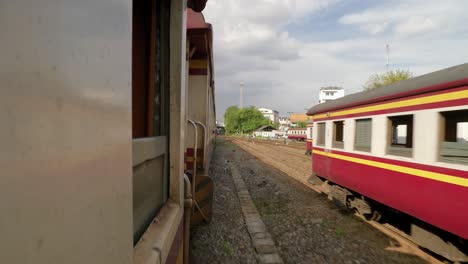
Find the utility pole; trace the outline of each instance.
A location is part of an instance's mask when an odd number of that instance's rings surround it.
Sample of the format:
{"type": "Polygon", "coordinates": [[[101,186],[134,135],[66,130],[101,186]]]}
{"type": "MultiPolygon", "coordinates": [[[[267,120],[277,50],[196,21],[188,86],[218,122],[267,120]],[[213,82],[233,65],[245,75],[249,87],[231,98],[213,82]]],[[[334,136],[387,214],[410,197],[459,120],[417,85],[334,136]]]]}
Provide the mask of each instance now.
{"type": "Polygon", "coordinates": [[[243,94],[244,84],[242,81],[240,84],[240,109],[244,108],[243,107],[243,94]]]}
{"type": "Polygon", "coordinates": [[[389,54],[389,45],[387,42],[386,47],[386,53],[387,57],[386,70],[388,74],[389,71],[389,59],[390,61],[389,54]]]}

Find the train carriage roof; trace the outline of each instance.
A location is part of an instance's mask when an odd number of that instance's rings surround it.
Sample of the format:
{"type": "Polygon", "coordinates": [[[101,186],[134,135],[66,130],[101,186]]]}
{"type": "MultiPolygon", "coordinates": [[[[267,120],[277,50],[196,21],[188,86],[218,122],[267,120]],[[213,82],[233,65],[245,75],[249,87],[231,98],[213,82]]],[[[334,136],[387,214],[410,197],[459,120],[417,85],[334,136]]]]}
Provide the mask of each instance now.
{"type": "Polygon", "coordinates": [[[425,93],[440,90],[452,88],[464,85],[468,85],[468,63],[430,73],[399,82],[367,91],[351,94],[335,100],[313,106],[308,110],[307,115],[311,115],[347,108],[379,102],[388,100],[401,98],[413,95],[425,93]]]}

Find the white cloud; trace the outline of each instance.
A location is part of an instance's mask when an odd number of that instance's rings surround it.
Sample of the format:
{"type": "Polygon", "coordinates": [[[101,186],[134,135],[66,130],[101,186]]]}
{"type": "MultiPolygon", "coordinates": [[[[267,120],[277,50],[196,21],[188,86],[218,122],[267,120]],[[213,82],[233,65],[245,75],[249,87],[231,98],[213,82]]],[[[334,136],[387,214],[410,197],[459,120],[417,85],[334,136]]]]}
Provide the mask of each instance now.
{"type": "Polygon", "coordinates": [[[384,2],[380,5],[363,11],[342,16],[339,20],[340,24],[356,26],[366,33],[373,34],[383,33],[387,28],[391,27],[393,33],[397,36],[405,36],[416,35],[424,33],[438,33],[441,29],[443,24],[453,26],[452,31],[466,26],[460,24],[460,19],[463,15],[463,10],[468,7],[468,2],[461,0],[456,0],[440,2],[435,0],[422,2],[417,0],[408,0],[406,1],[390,1],[384,2]]]}
{"type": "Polygon", "coordinates": [[[392,66],[411,70],[417,75],[466,62],[468,58],[465,48],[468,44],[468,32],[465,27],[465,18],[464,11],[468,6],[468,2],[460,0],[441,2],[437,0],[430,0],[423,3],[415,0],[403,1],[390,0],[354,13],[344,14],[336,19],[336,27],[355,28],[363,33],[327,41],[326,34],[315,36],[319,41],[307,41],[291,35],[285,28],[302,23],[312,16],[321,15],[326,8],[337,8],[337,0],[210,0],[205,11],[206,20],[213,24],[218,119],[222,119],[226,107],[239,103],[239,82],[245,82],[245,104],[268,107],[279,110],[284,115],[292,111],[304,112],[306,107],[310,107],[318,101],[318,91],[321,86],[332,85],[344,86],[347,94],[359,91],[370,75],[385,71],[385,44],[390,43],[390,57],[392,66]]]}
{"type": "Polygon", "coordinates": [[[419,17],[415,16],[417,17],[411,17],[405,21],[402,22],[395,27],[395,33],[402,35],[412,35],[424,33],[434,31],[438,29],[439,28],[437,23],[432,19],[428,17],[419,17]]]}
{"type": "Polygon", "coordinates": [[[370,24],[366,24],[361,26],[361,30],[362,30],[369,33],[373,35],[384,32],[386,29],[388,25],[388,22],[384,22],[382,23],[370,24]]]}

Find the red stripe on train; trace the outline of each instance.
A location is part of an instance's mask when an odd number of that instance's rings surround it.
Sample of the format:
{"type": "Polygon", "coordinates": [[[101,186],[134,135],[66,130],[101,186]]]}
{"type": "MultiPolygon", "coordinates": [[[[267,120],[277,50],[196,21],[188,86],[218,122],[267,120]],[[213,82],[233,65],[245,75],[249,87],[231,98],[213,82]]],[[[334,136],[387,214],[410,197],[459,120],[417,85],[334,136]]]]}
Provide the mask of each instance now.
{"type": "MultiPolygon", "coordinates": [[[[344,109],[352,109],[361,107],[367,105],[373,105],[380,104],[386,102],[403,100],[400,98],[417,98],[413,95],[425,96],[423,94],[427,94],[436,91],[445,90],[437,93],[445,93],[449,89],[456,90],[452,88],[455,88],[465,86],[468,84],[468,78],[464,78],[459,80],[443,83],[408,91],[403,92],[399,93],[395,93],[385,96],[375,98],[357,102],[328,109],[326,112],[331,112],[338,111],[344,109]]],[[[320,114],[325,112],[315,112],[310,115],[320,114]]]]}
{"type": "MultiPolygon", "coordinates": [[[[363,116],[367,116],[385,114],[401,112],[421,110],[437,108],[456,106],[464,105],[468,104],[468,98],[464,98],[462,99],[452,100],[440,102],[423,104],[416,105],[404,107],[386,109],[366,112],[360,113],[343,115],[323,118],[314,119],[314,122],[329,120],[348,118],[363,116]]],[[[413,99],[446,93],[459,91],[468,89],[468,87],[464,86],[459,88],[426,94],[410,97],[404,98],[404,100],[413,99]]],[[[399,100],[394,100],[373,104],[352,108],[348,108],[337,110],[335,111],[347,111],[364,107],[379,105],[393,102],[402,101],[402,99],[397,99],[399,100]]]]}
{"type": "MultiPolygon", "coordinates": [[[[353,190],[382,203],[394,208],[467,239],[468,235],[468,204],[468,188],[456,185],[428,179],[385,169],[329,157],[318,154],[313,154],[313,169],[314,173],[331,181],[353,190]]],[[[345,155],[392,164],[468,178],[468,172],[464,171],[399,161],[340,152],[335,153],[345,155]]]]}

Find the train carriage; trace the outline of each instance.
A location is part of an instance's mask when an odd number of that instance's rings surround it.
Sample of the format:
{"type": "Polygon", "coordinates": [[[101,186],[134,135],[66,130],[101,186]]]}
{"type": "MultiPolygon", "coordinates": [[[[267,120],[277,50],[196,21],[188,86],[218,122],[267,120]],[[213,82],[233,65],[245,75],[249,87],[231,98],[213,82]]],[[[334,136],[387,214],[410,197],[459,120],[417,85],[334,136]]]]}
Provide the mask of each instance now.
{"type": "Polygon", "coordinates": [[[287,130],[287,138],[292,140],[301,141],[305,141],[306,139],[306,128],[300,128],[292,127],[287,130]]]}
{"type": "MultiPolygon", "coordinates": [[[[183,141],[192,135],[186,119],[193,119],[207,127],[200,135],[201,167],[208,168],[214,142],[214,92],[212,52],[204,53],[204,60],[210,62],[210,74],[205,83],[197,87],[197,80],[190,79],[188,71],[192,44],[197,42],[194,31],[206,26],[201,13],[207,0],[172,0],[124,1],[106,0],[84,1],[21,0],[0,2],[0,28],[2,39],[0,53],[0,119],[3,127],[0,131],[1,152],[0,205],[2,212],[0,219],[0,263],[97,263],[101,264],[130,263],[188,263],[189,224],[192,213],[192,184],[185,175],[184,155],[190,142],[183,141]],[[188,91],[195,88],[206,95],[199,110],[194,108],[188,91]],[[206,118],[193,117],[189,111],[195,111],[206,118]]],[[[199,52],[203,49],[194,44],[199,52]]]]}
{"type": "Polygon", "coordinates": [[[187,63],[188,71],[186,72],[187,86],[187,95],[186,99],[187,115],[187,131],[185,139],[185,172],[189,177],[192,183],[192,192],[194,196],[194,201],[193,214],[191,220],[192,225],[210,221],[212,210],[212,198],[214,186],[212,181],[208,174],[216,133],[214,85],[214,73],[212,49],[212,26],[205,21],[203,14],[195,12],[189,9],[187,13],[188,20],[187,29],[187,63]]]}
{"type": "Polygon", "coordinates": [[[314,120],[313,135],[313,174],[330,183],[330,194],[345,204],[365,214],[372,214],[376,212],[376,205],[383,204],[413,217],[425,224],[412,224],[410,234],[420,245],[448,258],[455,261],[467,261],[468,215],[468,136],[468,63],[404,81],[384,87],[351,95],[313,107],[307,112],[314,120]],[[437,230],[445,230],[441,233],[426,232],[427,224],[437,230]]]}
{"type": "Polygon", "coordinates": [[[311,155],[312,153],[313,138],[312,135],[313,124],[313,120],[309,120],[307,123],[306,132],[306,150],[305,154],[307,155],[311,155]]]}

